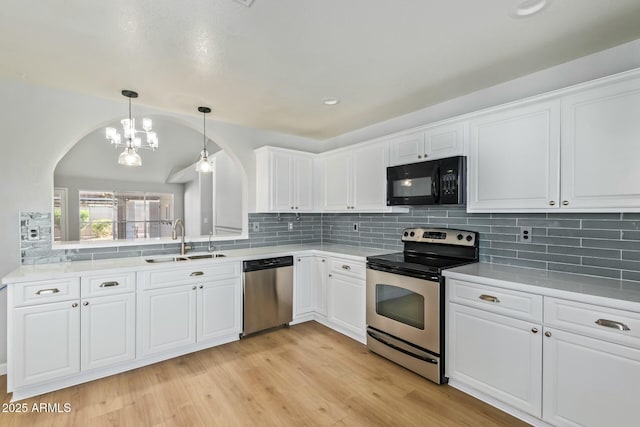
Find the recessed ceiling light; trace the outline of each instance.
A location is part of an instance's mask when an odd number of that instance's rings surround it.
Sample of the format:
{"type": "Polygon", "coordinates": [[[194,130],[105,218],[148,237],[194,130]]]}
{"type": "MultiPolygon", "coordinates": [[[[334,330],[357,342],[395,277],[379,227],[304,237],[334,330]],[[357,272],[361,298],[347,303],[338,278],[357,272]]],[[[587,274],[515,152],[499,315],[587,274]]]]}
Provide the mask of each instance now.
{"type": "Polygon", "coordinates": [[[333,97],[330,97],[322,99],[322,103],[326,105],[332,106],[338,104],[340,101],[340,99],[333,97]]]}
{"type": "Polygon", "coordinates": [[[521,0],[518,4],[514,6],[510,13],[512,17],[520,18],[527,17],[531,16],[540,12],[544,9],[550,4],[551,0],[521,0]]]}
{"type": "Polygon", "coordinates": [[[237,2],[247,7],[250,7],[252,4],[254,0],[234,0],[237,2]]]}

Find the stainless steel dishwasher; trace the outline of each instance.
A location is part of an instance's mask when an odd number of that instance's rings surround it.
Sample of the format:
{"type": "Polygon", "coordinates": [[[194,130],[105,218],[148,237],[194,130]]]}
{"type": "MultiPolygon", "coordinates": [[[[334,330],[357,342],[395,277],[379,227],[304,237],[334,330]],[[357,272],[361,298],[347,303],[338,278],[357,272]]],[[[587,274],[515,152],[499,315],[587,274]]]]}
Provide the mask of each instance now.
{"type": "Polygon", "coordinates": [[[292,319],[293,297],[293,256],[288,256],[264,259],[243,261],[243,336],[278,326],[287,325],[292,319]]]}

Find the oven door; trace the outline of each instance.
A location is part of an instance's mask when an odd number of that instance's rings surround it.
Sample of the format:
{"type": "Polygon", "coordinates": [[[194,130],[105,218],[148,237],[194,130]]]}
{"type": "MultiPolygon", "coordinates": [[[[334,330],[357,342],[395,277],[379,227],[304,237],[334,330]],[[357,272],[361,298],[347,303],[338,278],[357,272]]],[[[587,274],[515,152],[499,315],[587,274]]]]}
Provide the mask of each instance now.
{"type": "Polygon", "coordinates": [[[429,161],[425,162],[396,166],[387,168],[387,205],[391,206],[396,205],[431,205],[439,203],[439,187],[440,183],[439,174],[439,161],[429,161]]]}
{"type": "Polygon", "coordinates": [[[412,344],[437,355],[440,354],[441,326],[441,282],[415,278],[368,268],[366,272],[366,317],[367,325],[394,337],[412,344]]]}

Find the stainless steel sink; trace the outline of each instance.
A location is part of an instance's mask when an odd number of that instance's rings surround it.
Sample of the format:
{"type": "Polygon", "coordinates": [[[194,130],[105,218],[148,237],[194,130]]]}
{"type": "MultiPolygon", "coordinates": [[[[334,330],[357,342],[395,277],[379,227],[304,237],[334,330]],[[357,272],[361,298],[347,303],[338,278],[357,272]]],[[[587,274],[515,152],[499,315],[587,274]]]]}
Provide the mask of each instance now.
{"type": "Polygon", "coordinates": [[[189,259],[194,260],[203,259],[207,259],[224,257],[227,255],[223,254],[217,253],[214,253],[210,254],[204,254],[194,255],[188,256],[189,259]]]}
{"type": "Polygon", "coordinates": [[[219,258],[227,256],[225,254],[217,253],[213,253],[211,254],[202,254],[187,256],[167,256],[155,258],[147,258],[144,260],[148,263],[164,263],[184,261],[206,259],[219,258]]]}
{"type": "Polygon", "coordinates": [[[149,258],[148,258],[144,260],[148,263],[165,263],[170,262],[187,261],[190,259],[185,256],[173,256],[169,257],[149,258]]]}

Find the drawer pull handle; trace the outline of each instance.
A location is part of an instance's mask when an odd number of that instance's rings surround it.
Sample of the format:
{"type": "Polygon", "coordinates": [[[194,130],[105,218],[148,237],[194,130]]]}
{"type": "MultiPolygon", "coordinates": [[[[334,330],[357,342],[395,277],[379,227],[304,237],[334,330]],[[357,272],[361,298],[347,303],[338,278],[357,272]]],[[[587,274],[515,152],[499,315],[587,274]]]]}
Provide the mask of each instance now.
{"type": "Polygon", "coordinates": [[[606,319],[598,319],[595,323],[601,326],[606,327],[617,329],[621,331],[630,331],[630,329],[626,324],[619,322],[606,319]]]}
{"type": "Polygon", "coordinates": [[[119,282],[115,281],[110,281],[108,282],[103,282],[103,283],[99,285],[99,287],[104,288],[110,287],[114,287],[119,286],[119,282]]]}
{"type": "Polygon", "coordinates": [[[195,271],[191,273],[190,276],[201,276],[205,274],[201,271],[195,271]]]}
{"type": "Polygon", "coordinates": [[[36,292],[36,295],[42,295],[55,294],[60,292],[61,291],[57,288],[52,288],[50,289],[42,289],[36,292]]]}
{"type": "Polygon", "coordinates": [[[341,268],[345,270],[351,270],[351,267],[348,265],[342,265],[342,267],[341,268]]]}
{"type": "Polygon", "coordinates": [[[500,301],[497,297],[489,295],[483,294],[479,296],[479,299],[490,302],[495,303],[499,303],[500,301]]]}

